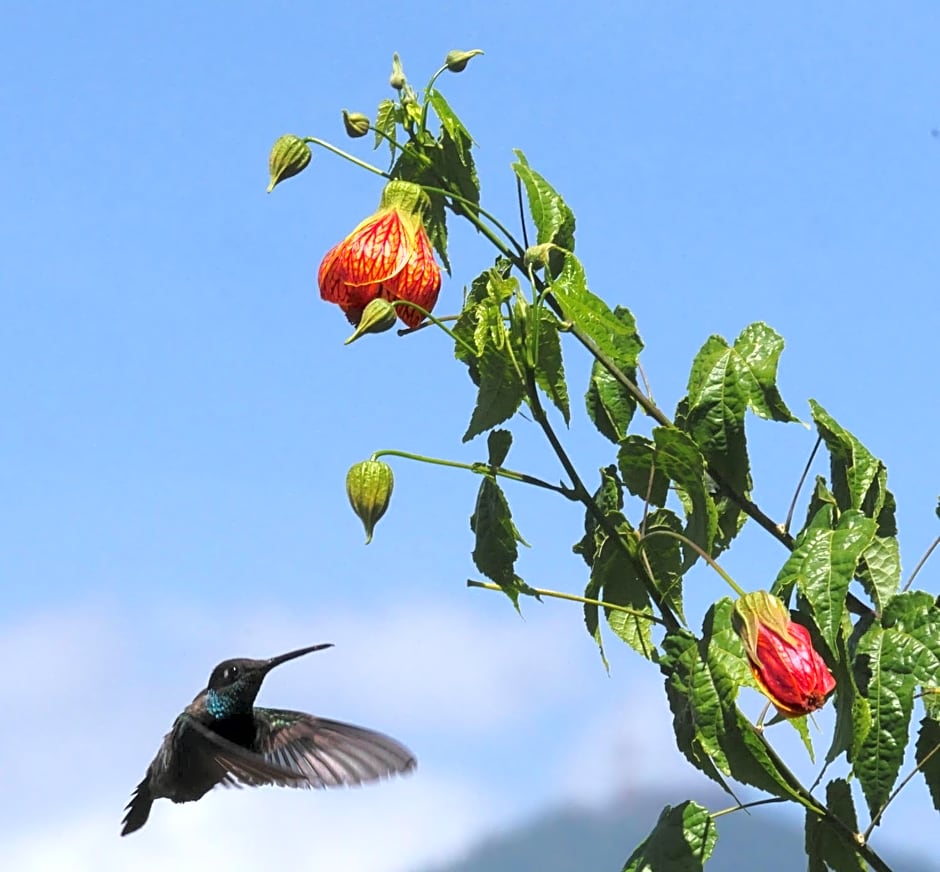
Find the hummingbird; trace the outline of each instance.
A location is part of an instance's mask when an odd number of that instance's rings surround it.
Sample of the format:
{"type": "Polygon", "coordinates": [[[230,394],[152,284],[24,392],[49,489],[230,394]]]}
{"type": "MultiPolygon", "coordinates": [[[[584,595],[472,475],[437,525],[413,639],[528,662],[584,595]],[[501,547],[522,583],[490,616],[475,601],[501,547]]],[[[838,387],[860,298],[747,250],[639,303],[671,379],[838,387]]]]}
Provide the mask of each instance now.
{"type": "Polygon", "coordinates": [[[224,661],[214,668],[205,687],[175,720],[125,809],[121,836],[140,830],[147,820],[154,800],[163,797],[178,803],[200,800],[214,786],[236,787],[271,784],[306,789],[360,784],[415,769],[416,759],[408,749],[390,737],[368,729],[291,710],[254,707],[263,679],[274,667],[304,655],[332,647],[331,642],[302,648],[265,660],[239,658],[224,661]]]}

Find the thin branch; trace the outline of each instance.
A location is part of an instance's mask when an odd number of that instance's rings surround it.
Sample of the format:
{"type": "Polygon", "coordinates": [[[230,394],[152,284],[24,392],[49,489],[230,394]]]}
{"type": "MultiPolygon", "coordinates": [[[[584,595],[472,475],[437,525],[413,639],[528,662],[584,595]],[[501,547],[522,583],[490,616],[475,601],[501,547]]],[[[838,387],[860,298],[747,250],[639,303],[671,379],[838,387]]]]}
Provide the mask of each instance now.
{"type": "MultiPolygon", "coordinates": [[[[535,595],[559,599],[602,607],[607,610],[622,612],[638,618],[662,625],[666,622],[650,612],[645,612],[625,606],[594,599],[564,592],[537,588],[528,588],[535,595]]],[[[493,582],[484,582],[468,579],[467,586],[471,587],[497,591],[504,590],[501,586],[493,582]]]]}
{"type": "Polygon", "coordinates": [[[789,533],[799,494],[807,477],[818,450],[822,442],[822,436],[819,435],[806,463],[797,485],[792,498],[783,528],[788,533],[789,533]]]}
{"type": "Polygon", "coordinates": [[[940,536],[938,536],[929,547],[918,563],[915,567],[907,581],[901,591],[907,591],[922,568],[940,543],[940,536]]]}
{"type": "Polygon", "coordinates": [[[900,792],[922,768],[925,763],[936,753],[940,750],[940,743],[938,743],[920,760],[916,764],[912,771],[905,776],[878,811],[873,817],[869,825],[863,835],[866,841],[880,821],[881,817],[887,808],[900,792]]]}

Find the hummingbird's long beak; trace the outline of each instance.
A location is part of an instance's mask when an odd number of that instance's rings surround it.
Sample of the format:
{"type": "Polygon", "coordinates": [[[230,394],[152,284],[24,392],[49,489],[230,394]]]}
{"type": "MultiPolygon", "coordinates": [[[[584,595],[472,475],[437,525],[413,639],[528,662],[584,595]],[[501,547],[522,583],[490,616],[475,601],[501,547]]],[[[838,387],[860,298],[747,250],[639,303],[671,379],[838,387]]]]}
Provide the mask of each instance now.
{"type": "Polygon", "coordinates": [[[264,672],[266,673],[275,667],[288,661],[310,653],[333,647],[333,643],[324,643],[316,645],[302,648],[271,658],[264,662],[264,672]]]}

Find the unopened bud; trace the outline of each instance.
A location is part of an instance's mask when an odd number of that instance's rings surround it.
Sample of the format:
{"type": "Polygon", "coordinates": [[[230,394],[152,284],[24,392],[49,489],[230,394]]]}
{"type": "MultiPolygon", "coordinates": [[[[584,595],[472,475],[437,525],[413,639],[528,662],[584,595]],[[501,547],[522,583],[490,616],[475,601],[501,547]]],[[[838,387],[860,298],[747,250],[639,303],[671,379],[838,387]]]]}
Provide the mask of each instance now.
{"type": "Polygon", "coordinates": [[[277,139],[272,147],[269,157],[269,168],[270,180],[267,190],[268,194],[282,181],[299,173],[311,162],[312,154],[309,145],[303,140],[292,134],[286,134],[277,139]]]}
{"type": "Polygon", "coordinates": [[[365,307],[355,331],[344,343],[346,345],[350,344],[364,334],[385,332],[393,327],[397,321],[396,309],[389,301],[382,297],[375,297],[365,307]]]}
{"type": "Polygon", "coordinates": [[[389,79],[389,83],[392,88],[399,91],[403,89],[407,82],[398,53],[393,54],[392,72],[389,79]]]}
{"type": "Polygon", "coordinates": [[[344,109],[343,112],[343,122],[347,135],[351,138],[358,138],[366,135],[369,131],[371,123],[369,118],[364,114],[355,112],[351,113],[344,109]]]}
{"type": "Polygon", "coordinates": [[[448,53],[445,59],[445,65],[449,71],[456,73],[462,72],[466,67],[470,59],[477,55],[481,55],[485,52],[479,49],[475,49],[467,51],[453,50],[448,53]]]}
{"type": "Polygon", "coordinates": [[[524,259],[525,265],[530,265],[536,268],[541,268],[549,265],[549,258],[552,251],[556,246],[551,243],[543,243],[543,244],[531,246],[525,251],[524,259]]]}
{"type": "Polygon", "coordinates": [[[371,541],[374,527],[387,510],[393,490],[393,475],[391,467],[382,461],[368,460],[357,463],[350,468],[346,480],[347,495],[355,513],[363,523],[366,533],[366,545],[371,541]]]}

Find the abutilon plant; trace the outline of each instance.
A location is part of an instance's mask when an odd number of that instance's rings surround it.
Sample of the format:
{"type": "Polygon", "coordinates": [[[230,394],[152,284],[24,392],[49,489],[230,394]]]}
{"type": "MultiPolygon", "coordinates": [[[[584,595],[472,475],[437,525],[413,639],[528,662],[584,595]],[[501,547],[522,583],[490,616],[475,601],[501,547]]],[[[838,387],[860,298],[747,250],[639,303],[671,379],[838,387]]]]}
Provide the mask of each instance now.
{"type": "MultiPolygon", "coordinates": [[[[347,495],[369,538],[389,505],[393,476],[387,458],[430,463],[480,477],[471,519],[473,565],[487,580],[469,579],[469,587],[503,592],[517,609],[527,596],[574,601],[605,666],[610,633],[661,671],[680,753],[733,797],[733,782],[757,788],[766,802],[793,803],[803,808],[811,870],[890,869],[870,841],[898,793],[915,775],[925,780],[935,807],[940,811],[940,612],[935,594],[911,588],[925,557],[902,587],[895,501],[884,464],[813,399],[808,408],[818,435],[784,523],[772,519],[753,499],[745,413],[783,424],[797,421],[776,386],[783,338],[763,322],[748,324],[733,341],[709,335],[693,360],[686,390],[669,416],[636,381],[643,344],[634,317],[620,299],[610,304],[590,290],[584,267],[575,253],[575,215],[564,199],[517,149],[513,165],[523,218],[515,229],[483,208],[473,152],[474,139],[435,84],[442,75],[462,72],[481,51],[452,51],[422,90],[412,87],[396,54],[389,81],[395,97],[381,100],[373,122],[360,113],[344,113],[345,127],[358,144],[371,130],[374,148],[388,147],[391,162],[385,171],[314,136],[278,139],[270,159],[271,187],[310,165],[310,145],[325,149],[386,180],[379,209],[325,255],[317,275],[322,298],[338,305],[358,328],[351,338],[385,342],[396,315],[409,329],[427,322],[434,330],[398,330],[399,337],[447,335],[458,363],[467,368],[476,396],[462,441],[486,435],[486,446],[472,463],[385,448],[349,469],[347,495]],[[524,543],[502,484],[537,487],[547,498],[573,502],[584,511],[572,548],[585,561],[583,592],[532,587],[522,578],[518,545],[524,543]],[[495,255],[468,281],[455,318],[435,315],[443,267],[449,274],[448,220],[466,221],[495,248],[495,255]],[[787,551],[786,559],[753,568],[756,592],[746,593],[717,563],[746,524],[760,528],[787,551]],[[717,597],[695,629],[686,614],[684,583],[701,559],[733,587],[737,598],[717,597]],[[558,469],[543,476],[506,465],[517,415],[546,440],[558,469]],[[797,773],[815,763],[809,717],[831,698],[833,703],[826,761],[813,779],[797,773]],[[582,416],[574,418],[562,347],[590,358],[582,416]],[[575,458],[558,421],[570,428],[587,423],[609,442],[609,453],[575,458]],[[829,455],[828,475],[819,474],[806,503],[803,524],[790,529],[803,484],[821,444],[829,455]],[[739,690],[757,687],[781,715],[766,724],[748,714],[739,690]],[[808,750],[808,762],[784,760],[775,737],[794,728],[808,750]],[[908,746],[914,743],[914,771],[899,777],[908,746]],[[909,728],[915,705],[922,710],[916,741],[909,728]],[[858,801],[867,807],[867,823],[859,824],[858,801]],[[652,426],[634,428],[637,412],[652,426]]],[[[666,807],[651,835],[627,859],[623,872],[690,870],[702,866],[714,849],[721,815],[744,807],[712,812],[693,800],[666,807]]],[[[421,400],[415,399],[415,421],[422,420],[421,400]]]]}

